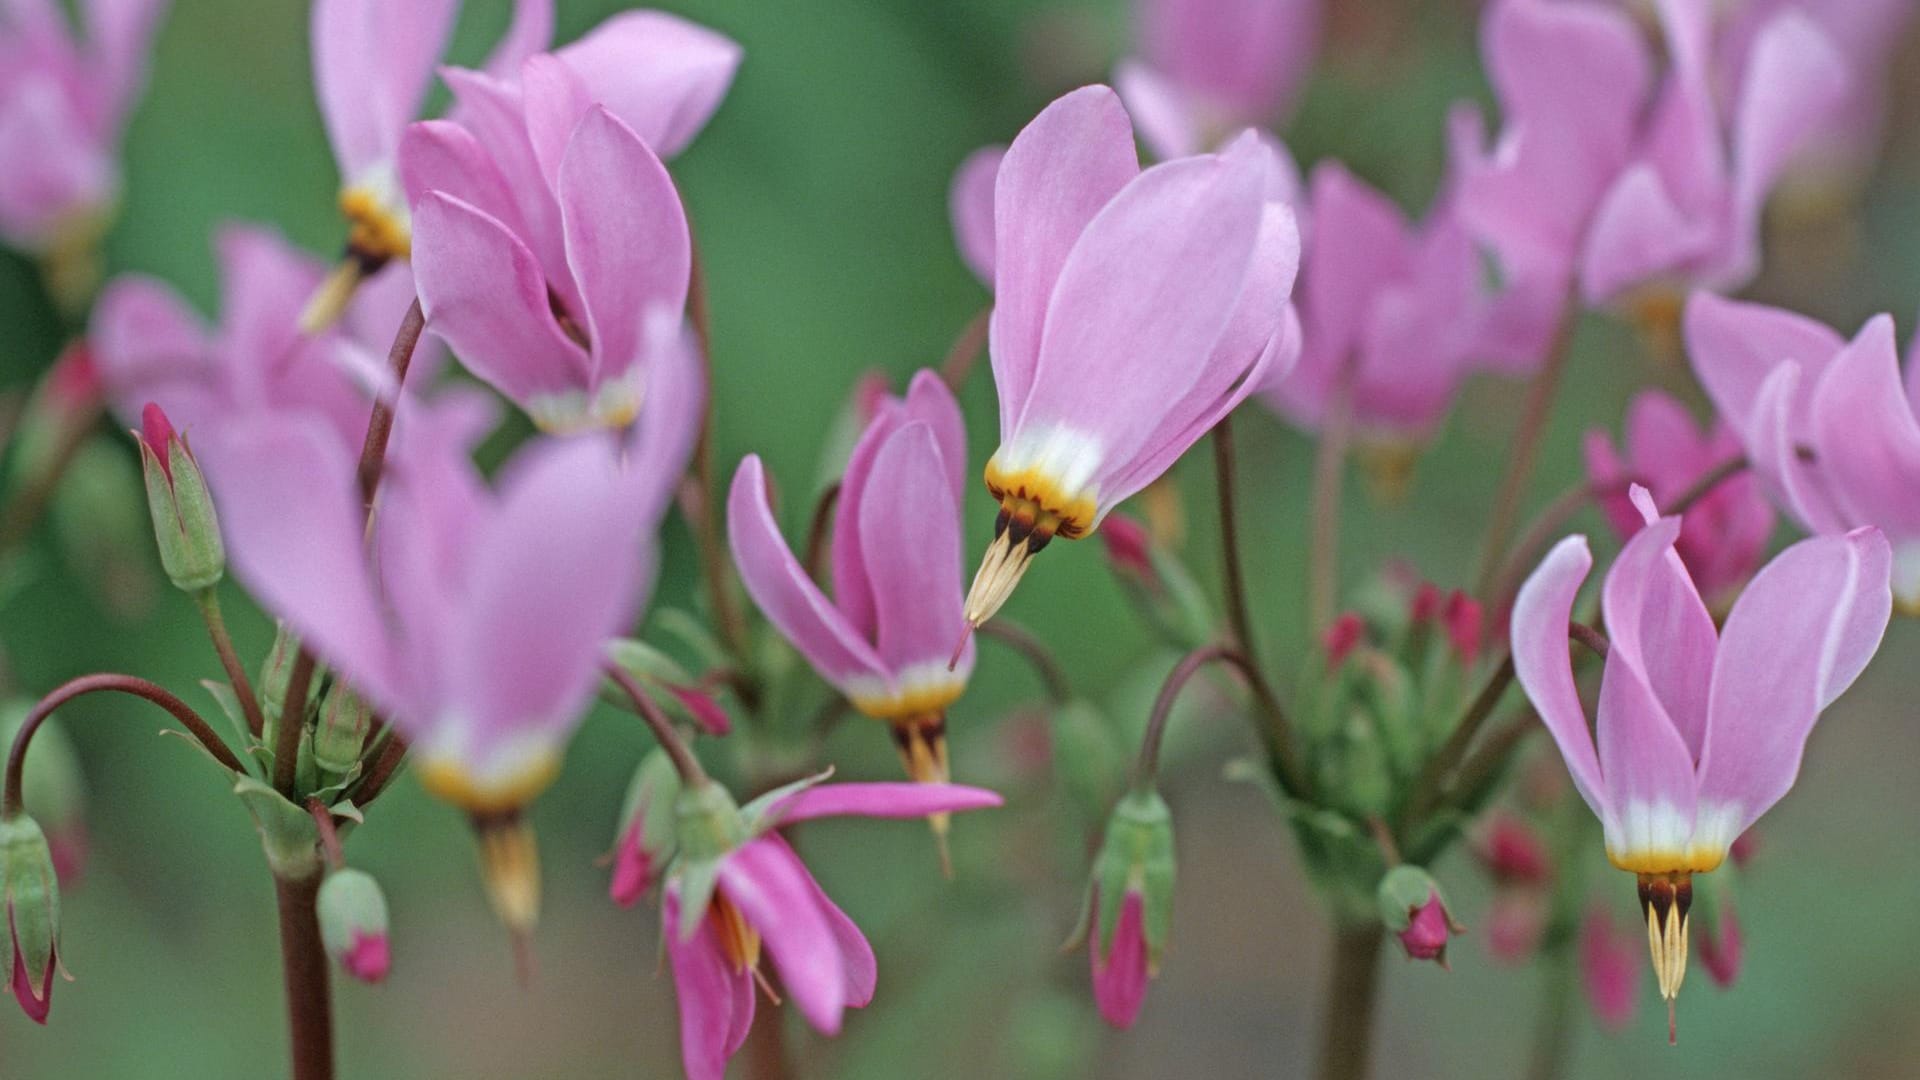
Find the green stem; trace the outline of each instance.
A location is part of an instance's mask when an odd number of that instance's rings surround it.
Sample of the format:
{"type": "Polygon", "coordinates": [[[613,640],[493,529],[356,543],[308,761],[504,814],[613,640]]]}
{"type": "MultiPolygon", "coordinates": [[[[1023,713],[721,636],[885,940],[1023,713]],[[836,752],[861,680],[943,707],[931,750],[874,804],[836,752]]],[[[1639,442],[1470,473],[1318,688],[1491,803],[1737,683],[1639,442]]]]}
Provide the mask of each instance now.
{"type": "Polygon", "coordinates": [[[1308,634],[1315,635],[1333,622],[1338,601],[1338,564],[1341,506],[1346,460],[1352,430],[1349,379],[1344,364],[1336,382],[1320,437],[1315,460],[1310,517],[1310,541],[1308,565],[1308,634]]]}
{"type": "Polygon", "coordinates": [[[1493,600],[1490,593],[1518,513],[1519,505],[1529,480],[1571,351],[1573,332],[1577,319],[1577,307],[1570,305],[1546,358],[1530,384],[1521,419],[1515,429],[1507,455],[1507,466],[1491,506],[1474,593],[1485,602],[1493,600]]]}
{"type": "Polygon", "coordinates": [[[1542,976],[1546,981],[1535,1023],[1526,1074],[1527,1080],[1558,1080],[1565,1072],[1572,1046],[1574,1031],[1574,987],[1576,976],[1571,945],[1565,941],[1548,946],[1543,959],[1542,976]]]}
{"type": "Polygon", "coordinates": [[[260,738],[264,730],[264,717],[257,698],[225,624],[216,587],[207,587],[196,592],[195,597],[211,640],[234,693],[240,704],[249,731],[254,738],[260,738]]]}
{"type": "Polygon", "coordinates": [[[710,780],[670,719],[633,676],[617,665],[609,664],[603,671],[630,699],[637,714],[645,721],[668,756],[686,788],[704,787],[710,780]]]}

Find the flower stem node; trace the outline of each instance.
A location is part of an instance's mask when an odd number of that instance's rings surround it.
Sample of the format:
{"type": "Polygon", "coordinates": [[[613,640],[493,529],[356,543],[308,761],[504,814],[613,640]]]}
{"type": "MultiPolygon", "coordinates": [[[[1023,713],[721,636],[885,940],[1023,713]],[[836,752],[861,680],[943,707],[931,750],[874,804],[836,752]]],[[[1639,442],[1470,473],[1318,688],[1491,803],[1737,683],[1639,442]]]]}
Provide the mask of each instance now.
{"type": "Polygon", "coordinates": [[[1117,803],[1107,824],[1105,837],[1094,864],[1082,921],[1069,945],[1089,940],[1093,989],[1103,1018],[1117,1028],[1131,1027],[1143,1003],[1148,980],[1157,975],[1170,931],[1175,870],[1172,821],[1169,809],[1156,791],[1149,788],[1132,790],[1117,803]]]}
{"type": "Polygon", "coordinates": [[[224,575],[225,552],[211,495],[195,458],[158,405],[148,404],[143,412],[142,429],[138,434],[148,503],[163,568],[175,587],[192,594],[218,583],[224,575]]]}
{"type": "Polygon", "coordinates": [[[50,848],[41,827],[29,816],[22,814],[0,821],[0,886],[4,892],[8,931],[3,955],[13,995],[30,1019],[44,1025],[49,1011],[53,973],[59,966],[59,889],[50,848]]]}
{"type": "Polygon", "coordinates": [[[1381,918],[1388,930],[1396,934],[1408,958],[1416,960],[1433,960],[1443,968],[1448,967],[1445,952],[1451,936],[1463,933],[1465,928],[1451,918],[1436,881],[1423,869],[1412,865],[1401,865],[1390,870],[1381,879],[1377,892],[1381,918]]]}
{"type": "Polygon", "coordinates": [[[329,873],[320,888],[316,902],[322,940],[329,954],[347,974],[358,981],[371,985],[383,982],[390,969],[389,919],[386,898],[376,880],[364,871],[342,868],[329,873]]]}

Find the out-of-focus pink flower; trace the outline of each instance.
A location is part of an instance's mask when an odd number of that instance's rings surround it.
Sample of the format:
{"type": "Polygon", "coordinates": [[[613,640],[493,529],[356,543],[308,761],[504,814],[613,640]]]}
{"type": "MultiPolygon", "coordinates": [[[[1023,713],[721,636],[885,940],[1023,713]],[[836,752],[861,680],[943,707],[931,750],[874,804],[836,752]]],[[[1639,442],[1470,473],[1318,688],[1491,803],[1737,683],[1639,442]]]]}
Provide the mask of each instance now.
{"type": "Polygon", "coordinates": [[[1750,828],[1730,845],[1730,856],[1737,868],[1744,870],[1748,868],[1759,846],[1759,838],[1756,830],[1750,828]]]}
{"type": "Polygon", "coordinates": [[[1099,534],[1109,562],[1116,572],[1131,577],[1149,588],[1160,587],[1151,557],[1152,541],[1145,526],[1131,515],[1114,514],[1109,516],[1099,534]]]}
{"type": "Polygon", "coordinates": [[[1356,612],[1343,612],[1322,634],[1322,648],[1326,655],[1326,664],[1330,671],[1339,668],[1366,637],[1366,625],[1364,619],[1356,612]]]}
{"type": "Polygon", "coordinates": [[[1267,197],[1273,157],[1254,135],[1245,134],[1220,155],[1202,155],[1139,170],[1129,117],[1111,89],[1092,85],[1053,102],[1016,137],[1000,167],[995,186],[995,300],[989,342],[1000,411],[1001,442],[986,468],[987,487],[1002,507],[996,530],[966,603],[966,621],[975,627],[999,610],[1034,554],[1054,536],[1083,537],[1118,503],[1148,484],[1272,372],[1290,366],[1299,339],[1286,305],[1297,263],[1298,239],[1291,210],[1267,197]]]}
{"type": "Polygon", "coordinates": [[[1599,203],[1580,259],[1581,292],[1589,304],[1604,304],[1642,286],[1681,292],[1694,285],[1720,290],[1740,287],[1758,271],[1760,254],[1760,214],[1778,177],[1845,98],[1851,88],[1847,60],[1816,22],[1795,8],[1775,15],[1754,33],[1740,88],[1730,110],[1722,111],[1712,80],[1713,6],[1710,0],[1662,0],[1658,5],[1670,64],[1631,157],[1599,203]]]}
{"type": "Polygon", "coordinates": [[[1630,927],[1620,928],[1602,905],[1595,905],[1587,913],[1581,924],[1579,942],[1579,966],[1586,997],[1597,1022],[1605,1029],[1618,1031],[1629,1023],[1637,1007],[1640,991],[1640,971],[1637,955],[1640,945],[1640,935],[1630,927]]]}
{"type": "Polygon", "coordinates": [[[1550,915],[1551,899],[1543,889],[1527,886],[1511,886],[1497,889],[1485,915],[1485,939],[1488,952],[1498,962],[1511,965],[1520,964],[1533,955],[1545,934],[1550,915]]]}
{"type": "Polygon", "coordinates": [[[1470,667],[1478,661],[1482,645],[1484,617],[1482,605],[1463,591],[1455,589],[1448,597],[1440,617],[1448,640],[1462,664],[1470,667]]]}
{"type": "MultiPolygon", "coordinates": [[[[1715,469],[1741,457],[1741,440],[1724,420],[1717,419],[1707,431],[1701,431],[1684,405],[1662,391],[1643,391],[1630,405],[1625,423],[1622,454],[1603,430],[1591,431],[1586,438],[1585,451],[1589,478],[1600,491],[1599,502],[1610,524],[1623,539],[1640,530],[1643,520],[1626,493],[1629,482],[1645,484],[1658,504],[1675,501],[1715,469]]],[[[1727,600],[1759,566],[1774,525],[1774,514],[1754,476],[1745,473],[1723,479],[1685,512],[1676,550],[1710,604],[1727,600]]]]}
{"type": "Polygon", "coordinates": [[[1545,844],[1537,832],[1518,816],[1506,811],[1498,811],[1492,815],[1474,847],[1474,851],[1484,868],[1500,884],[1544,884],[1552,874],[1552,865],[1545,844]]]}
{"type": "Polygon", "coordinates": [[[1636,875],[1663,997],[1671,1004],[1684,976],[1692,875],[1718,868],[1735,838],[1792,788],[1806,739],[1821,711],[1847,689],[1876,651],[1890,615],[1889,545],[1874,528],[1800,542],[1765,566],[1734,604],[1720,634],[1674,548],[1682,523],[1677,517],[1660,518],[1644,487],[1630,493],[1646,524],[1629,540],[1604,579],[1601,608],[1609,638],[1595,724],[1591,732],[1574,682],[1569,653],[1569,619],[1592,562],[1584,537],[1569,537],[1556,546],[1520,590],[1510,630],[1517,676],[1560,749],[1575,785],[1603,825],[1607,854],[1613,865],[1636,875]]]}
{"type": "Polygon", "coordinates": [[[59,0],[11,0],[0,8],[0,162],[0,239],[23,252],[45,256],[74,245],[91,246],[118,198],[121,183],[118,145],[125,122],[142,90],[153,37],[168,0],[80,0],[80,34],[71,26],[59,0]]]}
{"type": "Polygon", "coordinates": [[[876,965],[872,949],[858,927],[828,898],[790,846],[771,827],[827,816],[850,815],[907,818],[998,806],[1001,798],[987,790],[944,784],[826,784],[778,799],[750,830],[748,839],[701,858],[703,872],[697,880],[683,869],[668,880],[662,897],[663,935],[679,1001],[683,1058],[688,1080],[723,1080],[727,1062],[745,1040],[755,1013],[755,986],[763,948],[778,972],[790,1000],[812,1026],[826,1035],[838,1034],[845,1009],[865,1006],[875,993],[876,965]]]}
{"type": "Polygon", "coordinates": [[[1134,116],[1148,149],[1162,161],[1215,149],[1243,127],[1265,128],[1285,120],[1310,69],[1319,45],[1324,0],[1136,0],[1133,54],[1117,66],[1113,83],[1134,116]]]}
{"type": "Polygon", "coordinates": [[[1893,590],[1903,612],[1920,611],[1920,419],[1920,365],[1910,361],[1903,384],[1892,319],[1884,314],[1869,321],[1850,343],[1817,321],[1783,310],[1698,294],[1687,304],[1684,332],[1693,369],[1777,504],[1808,531],[1831,535],[1869,524],[1884,530],[1894,545],[1893,590]]]}
{"type": "Polygon", "coordinates": [[[864,714],[890,723],[910,774],[920,781],[943,781],[948,777],[944,735],[944,711],[964,690],[973,665],[971,642],[948,668],[954,645],[962,635],[960,502],[965,482],[966,456],[964,422],[950,391],[934,372],[922,371],[913,378],[906,397],[884,405],[855,447],[842,479],[832,534],[832,600],[817,587],[781,535],[769,504],[764,465],[750,455],[736,472],[728,503],[729,542],[743,583],[758,607],[819,673],[864,714]]]}
{"type": "Polygon", "coordinates": [[[1744,938],[1736,908],[1731,901],[1723,897],[1717,909],[1713,911],[1710,918],[1704,915],[1699,921],[1701,931],[1695,936],[1701,963],[1715,984],[1723,988],[1731,987],[1737,979],[1742,965],[1744,938]]]}
{"type": "Polygon", "coordinates": [[[1478,338],[1482,304],[1480,259],[1444,200],[1423,224],[1414,227],[1391,201],[1332,161],[1314,169],[1309,185],[1307,216],[1313,225],[1306,239],[1299,285],[1302,346],[1299,363],[1290,372],[1272,369],[1263,383],[1262,399],[1300,426],[1319,430],[1341,401],[1363,439],[1391,444],[1417,443],[1425,440],[1453,402],[1478,338]]]}
{"type": "Polygon", "coordinates": [[[1138,889],[1129,889],[1123,897],[1111,941],[1103,946],[1098,940],[1090,942],[1091,981],[1096,1004],[1103,1019],[1115,1028],[1128,1029],[1136,1021],[1149,985],[1149,954],[1144,917],[1144,896],[1138,889]]]}
{"type": "MultiPolygon", "coordinates": [[[[315,337],[299,331],[300,311],[325,272],[318,261],[291,247],[271,229],[231,224],[218,231],[214,244],[223,282],[220,326],[210,329],[172,288],[156,279],[130,273],[114,279],[102,293],[91,322],[89,339],[98,373],[115,412],[128,425],[137,425],[145,404],[156,403],[190,436],[235,419],[268,411],[314,415],[347,446],[360,447],[375,396],[393,392],[385,355],[410,299],[381,286],[360,291],[341,324],[315,337]]],[[[415,385],[428,381],[441,353],[431,349],[416,358],[415,385]]]]}
{"type": "Polygon", "coordinates": [[[949,210],[956,244],[963,261],[982,283],[991,288],[994,280],[995,227],[994,222],[995,182],[1001,162],[1007,152],[1005,146],[987,146],[974,151],[963,161],[954,174],[949,193],[949,210]]]}

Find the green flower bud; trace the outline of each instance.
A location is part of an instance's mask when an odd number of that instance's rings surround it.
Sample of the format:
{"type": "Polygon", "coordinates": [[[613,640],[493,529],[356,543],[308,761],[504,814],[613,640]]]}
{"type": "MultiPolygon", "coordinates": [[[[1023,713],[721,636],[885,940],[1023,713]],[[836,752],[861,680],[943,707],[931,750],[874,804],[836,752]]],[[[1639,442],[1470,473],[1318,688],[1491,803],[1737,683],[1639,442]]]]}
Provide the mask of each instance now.
{"type": "Polygon", "coordinates": [[[1129,792],[1116,804],[1108,822],[1102,846],[1095,860],[1090,884],[1092,905],[1090,931],[1095,934],[1094,945],[1103,956],[1109,950],[1124,899],[1131,890],[1141,894],[1149,967],[1156,968],[1170,932],[1175,865],[1171,812],[1157,792],[1149,789],[1129,792]]]}
{"type": "Polygon", "coordinates": [[[350,976],[363,983],[376,984],[382,982],[390,970],[390,948],[388,932],[388,907],[382,890],[371,875],[355,869],[345,868],[330,872],[322,883],[316,902],[322,940],[327,951],[350,976]]]}
{"type": "Polygon", "coordinates": [[[216,584],[224,575],[225,553],[211,496],[193,455],[158,406],[149,403],[144,413],[140,440],[143,470],[149,507],[163,569],[176,587],[192,593],[216,584]]]}
{"type": "Polygon", "coordinates": [[[5,910],[10,929],[0,959],[4,959],[15,998],[30,1018],[44,1025],[49,1010],[53,974],[59,964],[59,888],[50,849],[41,827],[25,814],[0,822],[0,888],[4,888],[5,910]]]}
{"type": "Polygon", "coordinates": [[[630,908],[653,884],[672,857],[676,846],[675,811],[680,792],[680,781],[669,756],[657,748],[643,759],[632,781],[623,806],[614,849],[610,896],[617,905],[630,908]]]}
{"type": "Polygon", "coordinates": [[[335,776],[345,776],[356,766],[372,724],[372,710],[362,698],[343,682],[335,678],[322,706],[319,720],[312,738],[314,763],[322,770],[335,776]]]}

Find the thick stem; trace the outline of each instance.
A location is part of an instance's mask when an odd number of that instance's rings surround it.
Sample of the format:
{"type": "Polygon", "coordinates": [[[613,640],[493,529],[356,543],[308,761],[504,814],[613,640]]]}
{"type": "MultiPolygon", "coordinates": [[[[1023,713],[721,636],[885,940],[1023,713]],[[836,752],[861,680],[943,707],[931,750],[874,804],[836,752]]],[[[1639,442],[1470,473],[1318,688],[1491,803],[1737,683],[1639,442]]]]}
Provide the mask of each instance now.
{"type": "Polygon", "coordinates": [[[971,318],[951,345],[939,369],[941,378],[950,389],[957,391],[964,384],[988,342],[992,308],[988,305],[971,318]]]}
{"type": "Polygon", "coordinates": [[[296,655],[290,671],[276,734],[275,753],[274,786],[290,799],[294,799],[300,741],[304,733],[308,697],[315,670],[315,657],[303,644],[296,655]]]}
{"type": "Polygon", "coordinates": [[[381,745],[377,755],[365,776],[351,793],[355,805],[364,809],[369,805],[386,789],[404,761],[409,748],[407,740],[396,731],[390,733],[381,745]]]}
{"type": "Polygon", "coordinates": [[[1306,791],[1305,778],[1295,758],[1290,720],[1258,662],[1243,571],[1239,551],[1236,500],[1236,470],[1230,416],[1223,416],[1212,433],[1220,523],[1226,610],[1233,640],[1241,654],[1253,697],[1267,720],[1268,753],[1278,782],[1289,794],[1300,795],[1306,791]]]}
{"type": "Polygon", "coordinates": [[[17,732],[7,758],[4,777],[4,794],[0,796],[0,818],[12,819],[22,813],[22,776],[25,760],[32,738],[43,723],[58,708],[77,697],[93,692],[114,691],[142,698],[164,709],[183,725],[220,764],[237,773],[246,772],[241,762],[196,712],[167,690],[146,680],[121,674],[101,673],[75,678],[48,693],[30,711],[17,732]]]}
{"type": "Polygon", "coordinates": [[[321,939],[315,902],[323,876],[317,872],[302,878],[275,877],[284,982],[291,1049],[291,1080],[332,1080],[334,1070],[328,961],[321,939]]]}
{"type": "Polygon", "coordinates": [[[1066,704],[1072,697],[1070,685],[1064,670],[1045,643],[1028,630],[1004,618],[1000,618],[981,625],[977,630],[982,636],[999,642],[1022,656],[1040,678],[1051,703],[1057,706],[1066,704]]]}
{"type": "Polygon", "coordinates": [[[1227,662],[1240,669],[1250,682],[1256,677],[1251,664],[1244,654],[1232,646],[1214,645],[1193,650],[1184,656],[1164,680],[1151,709],[1133,774],[1133,786],[1142,789],[1152,786],[1157,775],[1161,745],[1172,709],[1185,686],[1201,669],[1214,662],[1227,662]]]}
{"type": "Polygon", "coordinates": [[[1336,384],[1319,440],[1315,462],[1310,517],[1310,544],[1308,564],[1308,633],[1313,636],[1333,621],[1338,601],[1338,563],[1341,503],[1347,453],[1352,427],[1348,376],[1343,368],[1336,384]]]}
{"type": "Polygon", "coordinates": [[[344,851],[330,808],[318,798],[308,798],[307,808],[315,823],[320,842],[320,846],[330,870],[338,870],[345,865],[344,851]]]}
{"type": "Polygon", "coordinates": [[[610,664],[604,669],[606,676],[616,683],[630,699],[636,711],[652,730],[659,744],[671,760],[684,786],[690,788],[701,787],[710,782],[702,767],[670,719],[633,676],[617,665],[610,664]]]}
{"type": "Polygon", "coordinates": [[[389,353],[390,370],[394,378],[393,399],[377,398],[370,416],[357,473],[367,515],[371,517],[375,497],[382,473],[398,401],[416,348],[425,324],[422,306],[417,298],[410,305],[397,332],[389,353]]]}
{"type": "Polygon", "coordinates": [[[1506,469],[1491,505],[1474,595],[1488,599],[1520,507],[1565,370],[1577,317],[1577,308],[1570,305],[1549,353],[1530,384],[1522,415],[1509,445],[1506,469]]]}
{"type": "Polygon", "coordinates": [[[1377,922],[1337,925],[1334,932],[1318,1071],[1319,1080],[1363,1080],[1368,1074],[1373,1022],[1378,993],[1379,957],[1386,930],[1377,922]]]}
{"type": "Polygon", "coordinates": [[[233,645],[224,621],[216,588],[208,587],[197,592],[195,596],[210,637],[234,693],[240,704],[249,731],[257,740],[264,732],[264,718],[259,703],[243,665],[233,645]]]}
{"type": "Polygon", "coordinates": [[[1573,948],[1565,942],[1547,947],[1541,973],[1546,981],[1535,1022],[1529,1059],[1525,1075],[1528,1080],[1558,1080],[1565,1072],[1573,1041],[1575,1012],[1573,948]]]}

